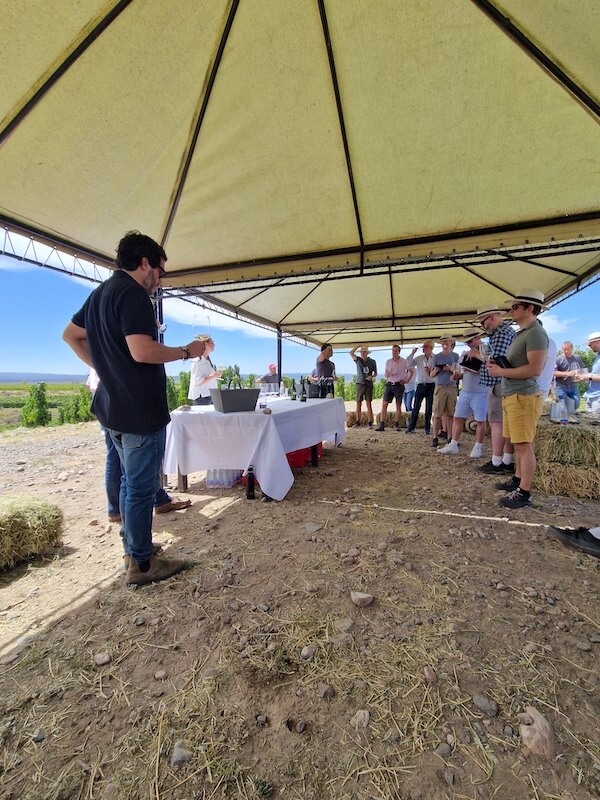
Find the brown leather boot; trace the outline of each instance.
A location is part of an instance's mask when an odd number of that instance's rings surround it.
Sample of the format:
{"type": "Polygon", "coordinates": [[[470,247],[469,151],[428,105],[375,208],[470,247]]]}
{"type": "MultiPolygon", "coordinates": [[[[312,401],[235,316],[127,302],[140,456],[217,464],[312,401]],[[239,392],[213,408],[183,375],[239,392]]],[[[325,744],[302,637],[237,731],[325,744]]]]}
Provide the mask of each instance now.
{"type": "MultiPolygon", "coordinates": [[[[157,543],[152,542],[152,555],[158,555],[162,550],[162,545],[157,543]]],[[[132,560],[128,554],[123,554],[123,569],[126,570],[128,569],[130,561],[132,560]]]]}
{"type": "Polygon", "coordinates": [[[182,571],[185,567],[185,561],[177,559],[166,559],[151,555],[149,561],[150,565],[148,570],[144,572],[141,571],[137,562],[130,558],[126,576],[126,585],[141,585],[164,580],[182,571]]]}

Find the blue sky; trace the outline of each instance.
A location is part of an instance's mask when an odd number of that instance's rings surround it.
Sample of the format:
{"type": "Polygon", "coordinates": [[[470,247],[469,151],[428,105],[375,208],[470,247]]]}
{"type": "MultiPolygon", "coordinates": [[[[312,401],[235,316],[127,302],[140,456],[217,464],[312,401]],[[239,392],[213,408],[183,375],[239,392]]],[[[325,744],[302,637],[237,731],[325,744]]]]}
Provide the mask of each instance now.
{"type": "MultiPolygon", "coordinates": [[[[0,372],[29,372],[85,374],[86,368],[62,341],[62,330],[93,288],[93,284],[71,276],[0,255],[0,291],[2,318],[5,332],[0,358],[0,372]]],[[[239,364],[242,373],[265,374],[269,362],[276,361],[276,338],[274,334],[180,301],[166,301],[164,310],[166,323],[165,342],[170,345],[186,344],[198,333],[209,331],[217,344],[213,359],[219,365],[239,364]]],[[[556,306],[542,316],[546,329],[559,346],[566,339],[572,340],[575,346],[586,347],[587,334],[600,328],[600,281],[556,306]]],[[[284,373],[309,373],[314,366],[317,350],[292,343],[283,342],[284,373]]],[[[334,357],[338,374],[353,374],[353,365],[347,351],[337,351],[334,357]]],[[[389,357],[389,348],[374,349],[373,355],[382,371],[385,358],[389,357]]],[[[183,361],[167,364],[167,372],[175,376],[183,367],[183,361]]]]}

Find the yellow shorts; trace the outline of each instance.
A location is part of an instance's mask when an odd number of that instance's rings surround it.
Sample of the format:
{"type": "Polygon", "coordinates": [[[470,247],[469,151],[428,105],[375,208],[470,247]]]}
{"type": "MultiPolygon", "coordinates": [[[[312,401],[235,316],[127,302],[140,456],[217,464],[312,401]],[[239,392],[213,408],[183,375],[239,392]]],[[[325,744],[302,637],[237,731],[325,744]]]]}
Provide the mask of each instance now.
{"type": "Polygon", "coordinates": [[[436,386],[434,391],[433,402],[433,415],[440,418],[445,412],[450,416],[454,415],[457,397],[457,389],[456,385],[449,385],[445,386],[436,386]]]}
{"type": "Polygon", "coordinates": [[[529,395],[514,394],[502,397],[502,411],[503,433],[504,437],[509,438],[513,444],[524,443],[533,443],[538,420],[543,408],[543,399],[541,394],[529,395]]]}

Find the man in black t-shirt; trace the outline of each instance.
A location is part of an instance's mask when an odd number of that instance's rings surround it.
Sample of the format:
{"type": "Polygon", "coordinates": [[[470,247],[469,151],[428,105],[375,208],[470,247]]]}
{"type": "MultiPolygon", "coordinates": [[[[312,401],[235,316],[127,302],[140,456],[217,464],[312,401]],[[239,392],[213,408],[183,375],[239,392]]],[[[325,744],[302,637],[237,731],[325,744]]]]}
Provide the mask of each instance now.
{"type": "Polygon", "coordinates": [[[319,397],[324,398],[329,394],[334,394],[334,382],[336,377],[335,368],[335,364],[330,360],[334,350],[330,344],[322,344],[321,351],[317,358],[315,367],[317,375],[316,376],[319,389],[319,397]]]}
{"type": "Polygon", "coordinates": [[[91,408],[101,424],[108,429],[119,454],[124,476],[119,504],[122,518],[121,532],[128,565],[126,583],[142,584],[165,579],[183,570],[184,561],[162,559],[153,554],[151,528],[154,495],[160,484],[160,475],[164,451],[166,426],[169,421],[164,363],[201,356],[206,344],[197,340],[183,347],[169,347],[158,342],[154,310],[150,297],[158,287],[165,274],[166,255],[162,247],[148,236],[132,230],[121,240],[117,249],[116,270],[110,278],[95,289],[64,330],[63,338],[79,358],[98,372],[100,383],[91,408]]]}

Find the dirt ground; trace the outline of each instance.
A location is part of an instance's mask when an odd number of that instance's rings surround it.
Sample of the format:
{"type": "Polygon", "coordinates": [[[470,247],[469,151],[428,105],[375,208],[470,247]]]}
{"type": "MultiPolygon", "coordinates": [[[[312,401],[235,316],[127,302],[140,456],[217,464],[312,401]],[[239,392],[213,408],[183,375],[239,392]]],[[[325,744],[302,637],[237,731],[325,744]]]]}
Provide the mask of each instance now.
{"type": "Polygon", "coordinates": [[[493,479],[476,473],[469,456],[473,437],[465,433],[461,456],[438,456],[426,435],[349,429],[342,447],[325,446],[320,467],[296,470],[296,482],[284,503],[246,502],[243,489],[207,490],[201,473],[190,477],[191,509],[155,517],[155,542],[191,563],[184,573],[159,585],[125,588],[117,526],[107,526],[102,478],[105,446],[96,423],[45,430],[16,430],[0,434],[0,495],[29,492],[59,504],[65,515],[64,538],[55,551],[0,575],[0,799],[5,800],[256,798],[260,797],[431,800],[442,798],[497,800],[586,800],[600,796],[599,593],[600,561],[565,548],[547,534],[547,524],[599,524],[600,503],[536,494],[533,509],[503,513],[493,479]],[[545,757],[526,744],[537,710],[548,720],[555,742],[545,757]],[[373,596],[372,604],[355,605],[352,591],[373,596]]]}

